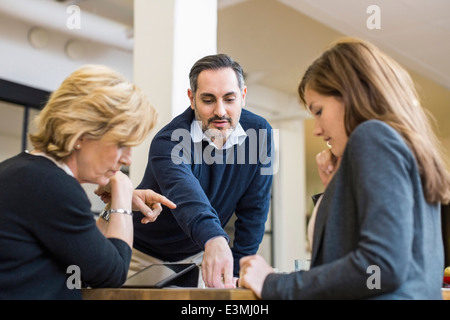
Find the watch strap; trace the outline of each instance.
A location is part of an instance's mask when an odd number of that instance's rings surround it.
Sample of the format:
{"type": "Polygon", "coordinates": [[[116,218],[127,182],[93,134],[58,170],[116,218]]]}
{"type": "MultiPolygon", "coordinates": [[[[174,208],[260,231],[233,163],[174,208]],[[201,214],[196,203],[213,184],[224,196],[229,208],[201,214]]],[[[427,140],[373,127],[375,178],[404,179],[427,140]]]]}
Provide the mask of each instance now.
{"type": "Polygon", "coordinates": [[[110,216],[112,213],[116,213],[127,214],[133,216],[133,212],[131,210],[121,209],[111,209],[107,210],[103,210],[100,214],[99,216],[105,220],[105,221],[109,221],[110,217],[110,216]]]}

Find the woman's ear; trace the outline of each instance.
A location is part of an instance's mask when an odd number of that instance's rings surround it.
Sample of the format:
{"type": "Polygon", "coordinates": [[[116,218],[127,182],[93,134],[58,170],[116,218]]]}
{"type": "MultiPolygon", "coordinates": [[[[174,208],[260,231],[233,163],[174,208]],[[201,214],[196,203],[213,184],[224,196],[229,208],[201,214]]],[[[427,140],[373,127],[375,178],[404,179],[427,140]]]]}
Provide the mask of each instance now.
{"type": "Polygon", "coordinates": [[[74,148],[76,150],[80,150],[82,148],[83,140],[84,142],[84,137],[83,135],[81,136],[75,141],[74,148]]]}

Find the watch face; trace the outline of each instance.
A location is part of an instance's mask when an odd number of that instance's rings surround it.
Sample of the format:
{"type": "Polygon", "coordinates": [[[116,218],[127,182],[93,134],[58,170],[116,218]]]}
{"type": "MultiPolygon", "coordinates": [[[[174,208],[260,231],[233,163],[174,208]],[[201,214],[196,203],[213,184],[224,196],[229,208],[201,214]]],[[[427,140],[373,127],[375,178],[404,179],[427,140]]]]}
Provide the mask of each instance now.
{"type": "Polygon", "coordinates": [[[110,216],[110,212],[108,210],[104,210],[100,213],[100,217],[104,219],[105,221],[109,221],[110,216]]]}

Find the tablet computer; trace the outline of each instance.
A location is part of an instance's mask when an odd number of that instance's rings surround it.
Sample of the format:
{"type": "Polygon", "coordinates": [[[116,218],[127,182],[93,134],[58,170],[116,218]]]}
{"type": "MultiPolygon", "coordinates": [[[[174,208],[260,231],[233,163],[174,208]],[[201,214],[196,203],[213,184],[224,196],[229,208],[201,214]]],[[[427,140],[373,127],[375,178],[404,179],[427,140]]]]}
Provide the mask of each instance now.
{"type": "Polygon", "coordinates": [[[196,266],[194,263],[184,264],[154,264],[149,266],[133,275],[128,278],[122,287],[127,288],[161,288],[168,285],[171,282],[177,278],[196,268],[196,266]]]}

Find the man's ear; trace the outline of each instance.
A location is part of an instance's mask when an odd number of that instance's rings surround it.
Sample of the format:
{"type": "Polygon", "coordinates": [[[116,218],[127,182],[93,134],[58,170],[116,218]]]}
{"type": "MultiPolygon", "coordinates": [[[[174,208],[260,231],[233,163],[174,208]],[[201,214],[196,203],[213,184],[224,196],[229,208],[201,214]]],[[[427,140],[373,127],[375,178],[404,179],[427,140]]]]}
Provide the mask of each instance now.
{"type": "Polygon", "coordinates": [[[242,91],[243,103],[243,107],[245,107],[246,103],[247,88],[245,85],[242,91]]]}
{"type": "Polygon", "coordinates": [[[191,108],[193,111],[195,107],[194,104],[195,106],[194,101],[194,94],[192,90],[190,89],[188,89],[187,92],[188,96],[190,100],[191,106],[191,108]]]}

